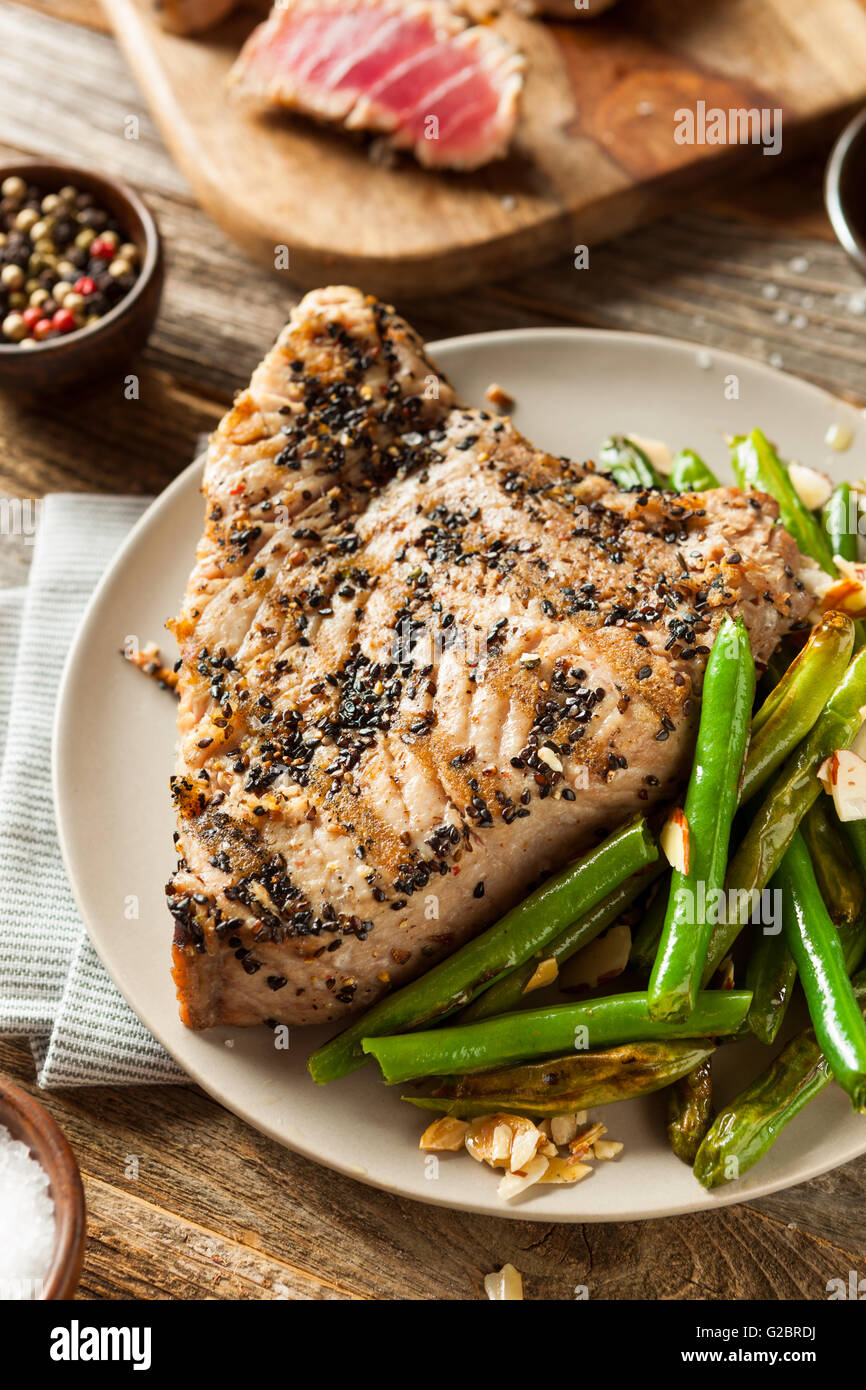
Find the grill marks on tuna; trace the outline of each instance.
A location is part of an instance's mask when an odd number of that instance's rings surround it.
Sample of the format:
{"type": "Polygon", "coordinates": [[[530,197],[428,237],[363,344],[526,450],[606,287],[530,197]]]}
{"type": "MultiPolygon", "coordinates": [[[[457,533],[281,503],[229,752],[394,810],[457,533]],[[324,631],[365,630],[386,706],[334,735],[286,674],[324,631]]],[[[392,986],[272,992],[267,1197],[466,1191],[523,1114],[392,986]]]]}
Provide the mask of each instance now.
{"type": "Polygon", "coordinates": [[[722,613],[742,612],[759,662],[809,610],[794,542],[777,524],[772,499],[726,490],[682,496],[620,491],[605,474],[536,451],[508,420],[460,404],[410,328],[388,308],[354,290],[334,287],[308,295],[213,437],[205,470],[206,525],[176,630],[181,649],[178,768],[174,781],[180,861],[167,889],[175,924],[174,968],[183,1018],[193,1027],[273,1021],[304,1023],[338,1019],[426,968],[506,910],[533,884],[635,812],[672,798],[688,770],[704,664],[722,613]]]}
{"type": "Polygon", "coordinates": [[[261,102],[380,136],[393,148],[410,150],[427,167],[474,169],[505,153],[515,129],[523,60],[507,42],[486,25],[470,25],[466,18],[441,0],[403,4],[395,0],[291,0],[275,8],[266,22],[255,29],[236,61],[229,81],[242,93],[261,102]]]}

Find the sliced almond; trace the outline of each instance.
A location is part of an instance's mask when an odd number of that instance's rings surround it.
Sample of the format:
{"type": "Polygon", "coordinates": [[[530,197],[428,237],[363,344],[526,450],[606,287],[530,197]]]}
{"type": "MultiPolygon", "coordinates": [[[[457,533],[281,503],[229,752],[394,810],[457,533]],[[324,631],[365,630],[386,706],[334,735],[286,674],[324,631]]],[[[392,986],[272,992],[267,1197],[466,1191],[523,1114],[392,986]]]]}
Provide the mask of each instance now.
{"type": "Polygon", "coordinates": [[[596,1158],[600,1160],[610,1160],[616,1158],[623,1149],[624,1145],[619,1141],[612,1141],[601,1139],[594,1143],[593,1148],[593,1153],[596,1158]]]}
{"type": "Polygon", "coordinates": [[[509,1161],[509,1166],[512,1173],[522,1172],[535,1156],[540,1144],[544,1142],[544,1137],[533,1125],[532,1129],[520,1130],[514,1133],[510,1148],[509,1161]]]}
{"type": "Polygon", "coordinates": [[[825,789],[829,789],[839,819],[844,822],[866,819],[866,761],[851,749],[836,750],[821,766],[819,774],[825,789]]]}
{"type": "Polygon", "coordinates": [[[552,770],[558,772],[563,771],[563,765],[559,757],[550,749],[545,746],[538,748],[538,758],[552,770]]]}
{"type": "Polygon", "coordinates": [[[569,1143],[569,1149],[571,1156],[571,1161],[575,1161],[587,1155],[595,1142],[603,1137],[607,1132],[605,1124],[595,1123],[575,1136],[569,1143]]]}
{"type": "Polygon", "coordinates": [[[833,492],[833,483],[829,476],[810,467],[791,462],[788,469],[790,480],[800,499],[809,510],[816,510],[824,505],[833,492]]]}
{"type": "MultiPolygon", "coordinates": [[[[551,1128],[551,1138],[556,1145],[566,1145],[576,1136],[579,1125],[583,1121],[578,1114],[554,1117],[550,1122],[551,1128]]],[[[585,1111],[583,1114],[585,1120],[585,1111]]]]}
{"type": "Polygon", "coordinates": [[[668,861],[674,869],[685,874],[689,872],[690,848],[690,839],[688,821],[682,808],[674,808],[669,815],[659,837],[659,843],[668,861]]]}
{"type": "Polygon", "coordinates": [[[516,1301],[523,1300],[523,1290],[522,1277],[518,1270],[510,1263],[506,1263],[499,1271],[486,1275],[484,1279],[484,1285],[489,1301],[516,1301]]]}
{"type": "Polygon", "coordinates": [[[497,1192],[500,1198],[504,1200],[512,1199],[536,1183],[542,1180],[552,1160],[537,1154],[526,1166],[522,1172],[516,1173],[509,1172],[503,1177],[498,1185],[497,1192]]]}
{"type": "Polygon", "coordinates": [[[465,1138],[469,1128],[469,1123],[448,1115],[434,1121],[425,1131],[419,1143],[419,1148],[426,1151],[457,1151],[464,1147],[465,1138]]]}
{"type": "Polygon", "coordinates": [[[581,1180],[592,1172],[591,1166],[583,1163],[571,1161],[561,1157],[556,1159],[551,1159],[546,1171],[538,1181],[546,1183],[573,1183],[581,1180]]]}
{"type": "MultiPolygon", "coordinates": [[[[494,1166],[510,1165],[510,1159],[514,1134],[510,1126],[504,1123],[498,1123],[495,1128],[492,1135],[490,1163],[494,1166]]],[[[535,1152],[535,1145],[533,1136],[532,1154],[535,1152]]]]}
{"type": "Polygon", "coordinates": [[[553,983],[559,975],[559,969],[557,961],[552,957],[540,962],[537,968],[524,987],[523,992],[525,994],[553,983]]]}
{"type": "Polygon", "coordinates": [[[627,438],[642,450],[652,465],[661,474],[666,476],[671,473],[673,462],[673,455],[671,449],[665,442],[652,438],[648,438],[633,434],[629,434],[627,438]]]}
{"type": "Polygon", "coordinates": [[[487,1162],[491,1167],[511,1167],[511,1156],[513,1147],[519,1136],[519,1155],[534,1154],[545,1138],[531,1120],[521,1116],[496,1113],[473,1121],[465,1137],[465,1147],[476,1160],[487,1162]]]}
{"type": "Polygon", "coordinates": [[[821,597],[821,606],[824,611],[839,609],[855,619],[866,617],[866,565],[856,562],[848,561],[837,555],[834,560],[840,573],[839,578],[828,587],[821,597]]]}
{"type": "Polygon", "coordinates": [[[594,987],[603,981],[615,978],[625,970],[631,950],[631,930],[626,924],[618,924],[580,950],[567,964],[561,973],[561,988],[571,990],[586,987],[594,987]]]}

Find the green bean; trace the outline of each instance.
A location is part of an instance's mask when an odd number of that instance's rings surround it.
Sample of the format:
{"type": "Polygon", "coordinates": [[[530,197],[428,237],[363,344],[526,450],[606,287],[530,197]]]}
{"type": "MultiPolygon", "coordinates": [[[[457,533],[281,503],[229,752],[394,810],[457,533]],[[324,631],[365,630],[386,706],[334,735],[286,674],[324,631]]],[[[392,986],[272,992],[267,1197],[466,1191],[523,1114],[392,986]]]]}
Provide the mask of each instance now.
{"type": "Polygon", "coordinates": [[[676,492],[686,492],[710,490],[720,487],[719,481],[699,455],[691,449],[684,449],[679,452],[673,461],[670,476],[670,484],[676,492]]]}
{"type": "Polygon", "coordinates": [[[734,622],[726,616],[714,641],[705,673],[695,757],[684,806],[688,852],[688,871],[674,870],[660,945],[648,987],[649,1011],[653,1019],[684,1019],[691,1013],[700,985],[713,923],[698,907],[698,885],[703,885],[705,902],[723,889],[731,827],[738,800],[740,777],[748,738],[756,677],[748,634],[740,617],[734,622]]]}
{"type": "MultiPolygon", "coordinates": [[[[797,977],[797,968],[782,930],[775,934],[769,934],[756,925],[753,945],[746,973],[746,986],[752,993],[752,1002],[747,1020],[750,1031],[763,1043],[770,1044],[775,1040],[790,1003],[797,977]]],[[[770,882],[771,892],[777,883],[777,874],[770,882]]]]}
{"type": "Polygon", "coordinates": [[[599,458],[600,463],[610,473],[621,488],[641,487],[646,488],[661,489],[667,486],[643,449],[633,440],[626,436],[611,436],[602,446],[599,458]]]}
{"type": "Polygon", "coordinates": [[[800,825],[813,865],[820,890],[832,920],[838,925],[844,921],[854,921],[860,914],[864,901],[864,887],[863,878],[851,858],[837,820],[828,809],[828,798],[819,796],[800,825]]]}
{"type": "Polygon", "coordinates": [[[700,993],[694,1011],[686,1022],[654,1022],[649,1015],[646,994],[641,992],[608,997],[581,1004],[554,1005],[535,1010],[525,1010],[464,1026],[443,1027],[432,1031],[364,1039],[363,1049],[375,1057],[388,1084],[420,1077],[460,1074],[527,1061],[533,1058],[639,1041],[668,1041],[674,1038],[726,1035],[735,1032],[747,1014],[751,996],[745,991],[718,990],[700,993]]]}
{"type": "Polygon", "coordinates": [[[567,925],[603,899],[629,876],[659,858],[657,849],[642,818],[614,832],[602,844],[547,881],[493,925],[414,982],[389,995],[331,1041],[315,1051],[307,1061],[311,1076],[320,1085],[343,1076],[366,1062],[361,1046],[362,1038],[425,1026],[459,1009],[504,974],[518,967],[553,940],[567,925]]]}
{"type": "Polygon", "coordinates": [[[866,821],[858,820],[859,821],[841,822],[840,827],[843,837],[861,879],[866,880],[866,821]]]}
{"type": "Polygon", "coordinates": [[[837,571],[827,539],[819,523],[797,494],[786,469],[775,450],[760,430],[753,430],[750,435],[734,439],[730,460],[741,488],[752,488],[769,493],[778,503],[781,522],[797,543],[802,552],[813,557],[828,574],[835,575],[837,571]]]}
{"type": "Polygon", "coordinates": [[[648,979],[655,961],[666,915],[670,880],[661,882],[655,895],[645,911],[639,927],[633,938],[629,961],[630,965],[641,975],[648,979]]]}
{"type": "Polygon", "coordinates": [[[670,1145],[676,1156],[689,1165],[693,1165],[699,1147],[712,1121],[713,1114],[712,1099],[712,1075],[710,1059],[706,1058],[693,1069],[675,1082],[668,1091],[667,1106],[667,1133],[670,1145]]]}
{"type": "MultiPolygon", "coordinates": [[[[834,923],[854,922],[862,909],[864,896],[863,884],[824,805],[826,798],[818,797],[804,818],[800,826],[811,858],[823,900],[834,923]]],[[[791,999],[797,975],[796,966],[783,932],[774,935],[757,931],[745,983],[754,996],[747,1021],[750,1029],[760,1041],[770,1044],[775,1040],[791,999]]],[[[783,911],[790,908],[789,900],[783,895],[783,911]]],[[[771,890],[778,884],[775,877],[771,882],[771,890]]]]}
{"type": "Polygon", "coordinates": [[[778,868],[800,822],[821,791],[816,769],[834,751],[848,746],[861,726],[861,708],[866,702],[866,654],[865,650],[854,658],[812,730],[781,767],[772,782],[729,866],[726,882],[731,909],[726,914],[726,920],[715,925],[710,941],[705,981],[709,979],[751,916],[755,894],[762,891],[778,868]]]}
{"type": "Polygon", "coordinates": [[[851,1098],[854,1108],[859,1111],[866,1109],[866,1027],[848,978],[842,944],[820,896],[808,852],[801,835],[796,832],[779,870],[779,883],[790,905],[783,914],[783,928],[802,983],[815,1033],[835,1078],[851,1098]]]}
{"type": "Polygon", "coordinates": [[[572,1114],[577,1110],[624,1100],[659,1090],[702,1065],[714,1050],[705,1040],[639,1043],[596,1052],[579,1053],[538,1064],[483,1073],[460,1078],[444,1078],[430,1096],[406,1095],[401,1098],[422,1109],[440,1111],[465,1118],[499,1112],[545,1116],[572,1114]]]}
{"type": "Polygon", "coordinates": [[[851,519],[851,487],[849,482],[842,482],[834,490],[822,511],[822,519],[831,553],[853,563],[857,560],[857,551],[856,506],[854,510],[855,524],[854,532],[850,529],[851,519]]]}
{"type": "Polygon", "coordinates": [[[792,750],[811,730],[845,673],[854,645],[854,624],[845,614],[834,611],[824,616],[812,631],[807,643],[785,672],[778,684],[756,713],[752,721],[751,740],[744,772],[741,800],[746,803],[762,788],[792,750]]]}
{"type": "MultiPolygon", "coordinates": [[[[718,1115],[698,1150],[694,1166],[695,1176],[707,1189],[738,1180],[764,1155],[795,1116],[830,1083],[832,1073],[812,1027],[795,1037],[757,1078],[718,1115]]],[[[866,974],[865,970],[851,982],[854,995],[860,1008],[866,1006],[866,974]]]]}
{"type": "MultiPolygon", "coordinates": [[[[747,1020],[748,1030],[768,1046],[775,1041],[793,995],[797,977],[797,968],[783,930],[772,935],[755,929],[755,939],[744,983],[753,996],[747,1020]]],[[[841,924],[837,935],[846,961],[851,960],[847,970],[856,969],[866,945],[866,920],[859,917],[841,924]]],[[[783,912],[792,910],[790,896],[785,893],[776,874],[771,881],[771,888],[779,886],[783,912]]]]}
{"type": "Polygon", "coordinates": [[[854,922],[843,922],[838,929],[838,935],[845,959],[846,969],[850,976],[860,965],[866,953],[866,913],[862,913],[854,922]]]}
{"type": "MultiPolygon", "coordinates": [[[[801,830],[809,852],[823,901],[834,923],[842,923],[856,935],[865,931],[858,919],[863,905],[863,886],[838,833],[822,804],[824,797],[816,801],[802,822],[801,830]],[[816,844],[819,856],[817,860],[811,849],[812,842],[816,844]]],[[[746,977],[746,987],[752,991],[753,997],[747,1021],[750,1029],[760,1041],[770,1044],[775,1040],[791,999],[797,975],[797,969],[783,930],[773,934],[756,929],[755,939],[746,977]]],[[[771,890],[778,888],[784,913],[793,911],[792,901],[777,873],[771,881],[771,890]]],[[[845,954],[846,942],[840,929],[839,936],[845,954]]]]}
{"type": "Polygon", "coordinates": [[[629,878],[599,903],[581,916],[554,940],[537,952],[526,963],[510,973],[501,977],[487,990],[461,1011],[455,1022],[468,1023],[508,1012],[527,997],[527,986],[535,974],[541,961],[552,959],[560,966],[578,950],[600,935],[645,891],[664,870],[663,864],[658,861],[647,869],[629,878]]]}

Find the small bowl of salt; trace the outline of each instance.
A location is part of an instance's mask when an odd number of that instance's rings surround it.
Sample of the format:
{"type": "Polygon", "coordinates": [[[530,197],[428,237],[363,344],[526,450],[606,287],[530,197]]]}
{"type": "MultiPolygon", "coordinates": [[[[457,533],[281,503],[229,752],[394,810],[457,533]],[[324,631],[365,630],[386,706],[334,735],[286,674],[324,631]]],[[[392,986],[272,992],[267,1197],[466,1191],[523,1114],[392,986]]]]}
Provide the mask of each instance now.
{"type": "Polygon", "coordinates": [[[0,1300],[60,1300],[72,1298],[80,1278],[86,1233],[86,1216],[83,1190],[78,1166],[68,1142],[46,1109],[25,1091],[0,1077],[0,1300]]]}

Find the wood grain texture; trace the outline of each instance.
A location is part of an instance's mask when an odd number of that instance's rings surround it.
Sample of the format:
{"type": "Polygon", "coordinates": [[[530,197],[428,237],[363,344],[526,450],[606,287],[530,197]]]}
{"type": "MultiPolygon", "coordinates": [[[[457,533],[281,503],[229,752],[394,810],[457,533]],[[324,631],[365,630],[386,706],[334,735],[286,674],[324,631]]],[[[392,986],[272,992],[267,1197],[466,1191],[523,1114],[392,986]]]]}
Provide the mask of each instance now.
{"type": "Polygon", "coordinates": [[[208,211],[252,257],[273,268],[276,248],[288,247],[294,280],[308,288],[326,279],[359,282],[386,296],[411,294],[432,281],[449,291],[548,261],[574,240],[597,242],[667,211],[673,199],[738,164],[767,165],[759,146],[676,142],[676,112],[702,101],[711,109],[776,108],[783,113],[783,152],[787,157],[866,95],[866,17],[856,0],[766,0],[649,0],[623,5],[593,24],[544,24],[505,13],[493,23],[527,58],[520,122],[510,157],[471,174],[432,174],[403,158],[393,168],[371,162],[364,147],[335,132],[274,112],[263,114],[226,92],[227,71],[257,17],[241,10],[207,33],[187,38],[164,32],[146,0],[104,0],[107,12],[171,151],[208,211]]]}
{"type": "MultiPolygon", "coordinates": [[[[866,1268],[866,1159],[755,1204],[682,1218],[618,1226],[556,1226],[456,1215],[366,1188],[277,1147],[190,1086],[39,1094],[68,1134],[82,1167],[91,1216],[82,1298],[476,1299],[485,1274],[510,1259],[523,1273],[528,1298],[568,1300],[584,1285],[591,1299],[825,1298],[827,1280],[866,1268]]],[[[53,489],[154,492],[190,460],[198,433],[212,426],[278,329],[298,292],[290,282],[250,263],[197,206],[148,117],[143,99],[90,0],[38,0],[0,8],[0,160],[26,153],[89,163],[130,180],[144,194],[159,219],[169,253],[166,291],[155,333],[140,361],[141,401],[124,400],[119,377],[66,403],[24,408],[0,393],[0,492],[34,497],[53,489]],[[140,140],[124,139],[123,117],[140,116],[140,140]],[[28,52],[27,80],[11,54],[28,52]],[[63,22],[73,2],[76,23],[63,22]]],[[[770,360],[866,405],[866,287],[829,235],[820,200],[821,160],[763,179],[758,188],[714,188],[712,201],[590,251],[590,270],[575,272],[569,259],[457,297],[437,293],[399,302],[427,337],[548,323],[600,325],[663,333],[770,360]]],[[[21,582],[32,553],[22,538],[0,536],[0,585],[21,582]]],[[[32,1061],[23,1044],[0,1040],[0,1072],[34,1090],[32,1061]]],[[[622,1180],[634,1180],[625,1156],[622,1180]]]]}
{"type": "MultiPolygon", "coordinates": [[[[193,1087],[151,1087],[132,1090],[90,1090],[42,1097],[69,1137],[82,1166],[90,1215],[90,1235],[82,1297],[470,1299],[482,1297],[483,1275],[509,1259],[523,1273],[527,1298],[570,1300],[586,1289],[589,1299],[825,1298],[827,1281],[864,1265],[863,1221],[840,1216],[840,1180],[851,1197],[866,1185],[866,1158],[795,1191],[760,1203],[670,1220],[615,1225],[565,1226],[457,1215],[390,1196],[323,1170],[253,1131],[193,1087]]],[[[31,1069],[22,1046],[0,1042],[0,1069],[22,1085],[31,1069]]]]}

